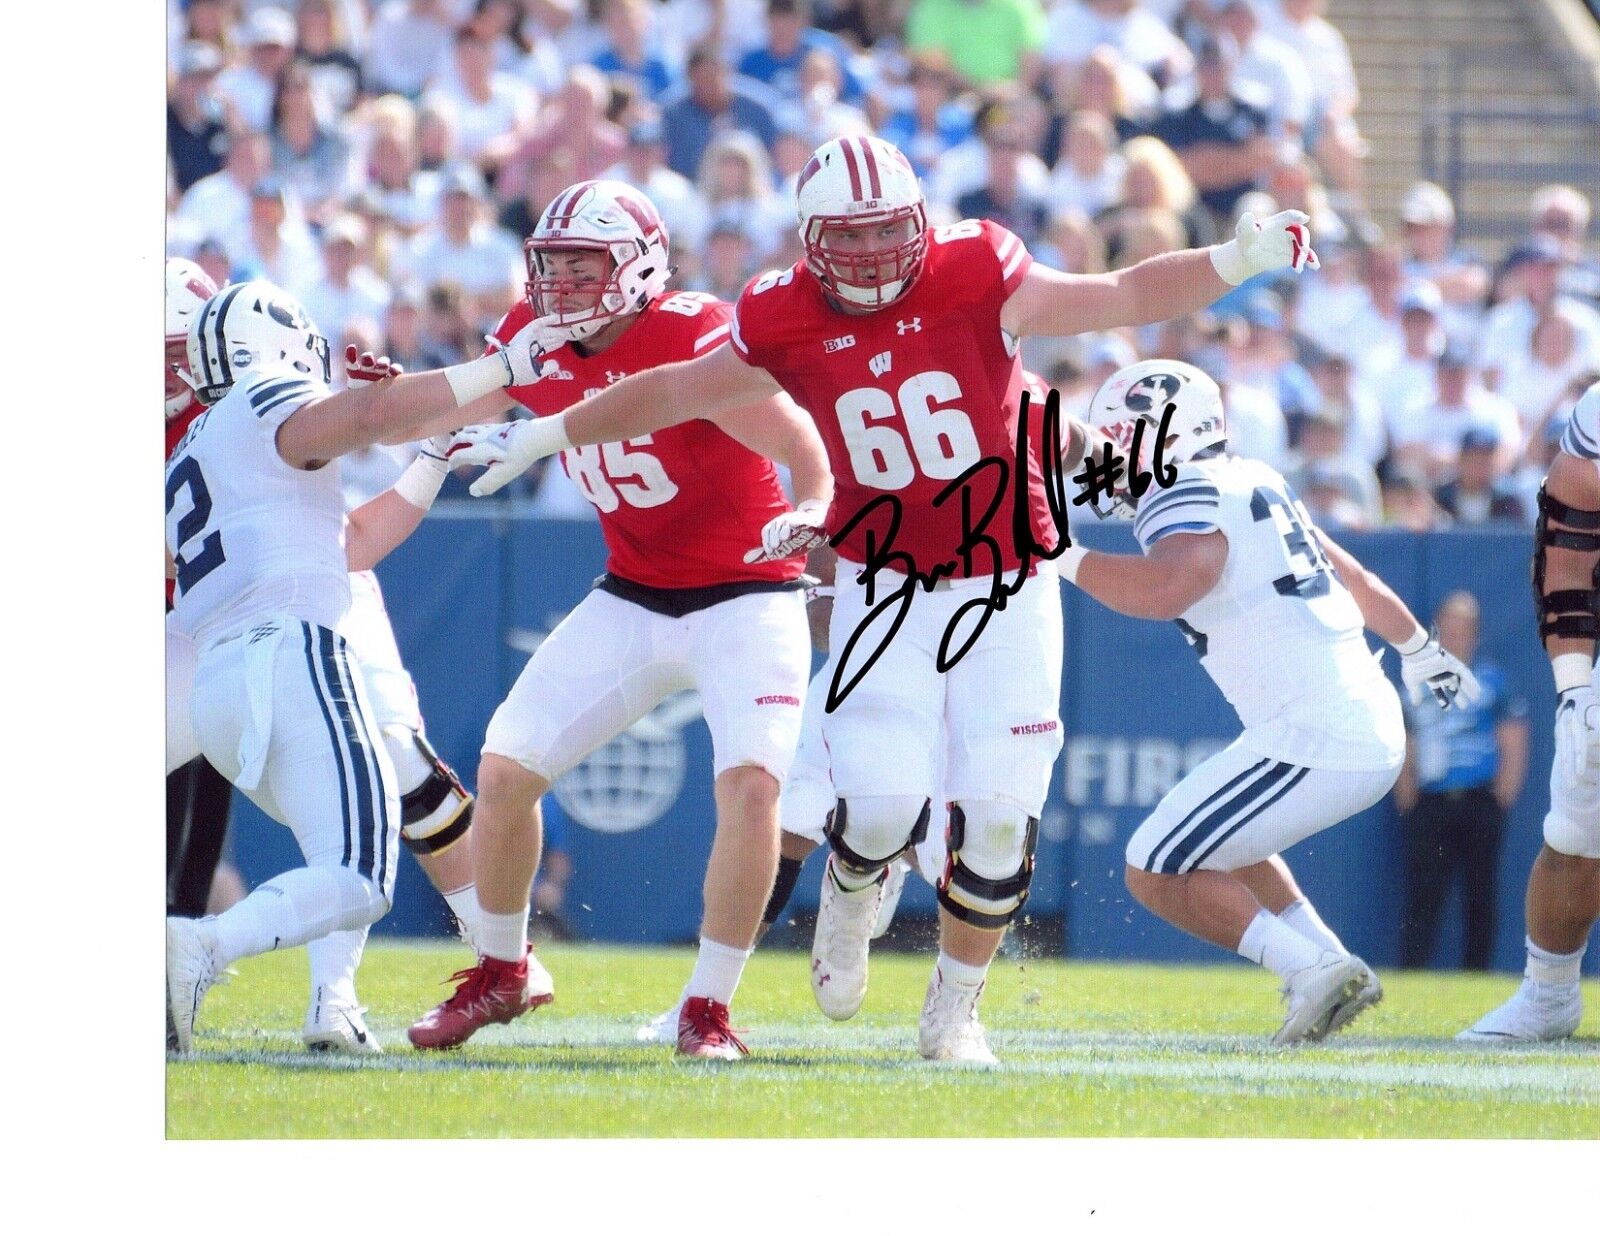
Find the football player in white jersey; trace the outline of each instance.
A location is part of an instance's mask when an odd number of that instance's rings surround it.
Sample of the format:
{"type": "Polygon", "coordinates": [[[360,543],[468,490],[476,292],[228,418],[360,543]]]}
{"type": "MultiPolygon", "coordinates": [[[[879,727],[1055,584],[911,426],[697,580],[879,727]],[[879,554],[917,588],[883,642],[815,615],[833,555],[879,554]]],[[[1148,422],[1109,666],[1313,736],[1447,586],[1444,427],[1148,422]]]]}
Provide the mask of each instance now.
{"type": "Polygon", "coordinates": [[[1301,892],[1279,854],[1304,839],[1373,805],[1392,789],[1403,761],[1405,738],[1400,702],[1364,640],[1368,626],[1401,652],[1403,679],[1415,699],[1430,690],[1440,706],[1475,698],[1478,687],[1469,669],[1443,650],[1385,584],[1317,529],[1282,475],[1263,463],[1230,455],[1220,389],[1204,372],[1178,361],[1150,360],[1118,370],[1095,394],[1089,416],[1133,448],[1138,423],[1137,463],[1157,481],[1127,502],[1137,510],[1133,529],[1145,555],[1111,555],[1073,546],[1059,559],[1060,574],[1104,604],[1131,617],[1174,620],[1245,726],[1240,738],[1185,776],[1135,831],[1126,850],[1125,883],[1138,902],[1171,924],[1273,970],[1282,981],[1289,1012],[1273,1043],[1320,1040],[1381,999],[1381,986],[1368,965],[1351,955],[1301,892]]]}
{"type": "Polygon", "coordinates": [[[1600,393],[1598,381],[1579,399],[1538,497],[1533,578],[1541,637],[1551,661],[1558,697],[1549,809],[1543,824],[1544,841],[1530,872],[1525,901],[1527,958],[1524,982],[1509,1000],[1457,1036],[1464,1041],[1500,1044],[1564,1039],[1575,1033],[1582,1019],[1580,968],[1590,933],[1600,915],[1600,667],[1595,666],[1596,640],[1600,630],[1600,393]]]}
{"type": "Polygon", "coordinates": [[[543,371],[540,323],[531,324],[501,352],[444,370],[395,377],[385,360],[363,367],[371,383],[331,393],[327,343],[288,295],[265,281],[225,287],[205,303],[189,329],[189,368],[199,399],[209,405],[168,459],[165,490],[169,570],[177,580],[174,623],[197,647],[190,713],[201,751],[222,774],[293,832],[309,865],[269,880],[224,914],[206,920],[167,919],[168,1039],[187,1052],[198,1007],[221,970],[236,959],[369,926],[387,911],[392,893],[401,811],[397,775],[372,711],[361,669],[337,631],[351,604],[349,571],[369,569],[415,529],[447,472],[440,448],[424,452],[387,492],[345,517],[337,457],[440,418],[472,424],[508,385],[537,381],[543,371]]]}

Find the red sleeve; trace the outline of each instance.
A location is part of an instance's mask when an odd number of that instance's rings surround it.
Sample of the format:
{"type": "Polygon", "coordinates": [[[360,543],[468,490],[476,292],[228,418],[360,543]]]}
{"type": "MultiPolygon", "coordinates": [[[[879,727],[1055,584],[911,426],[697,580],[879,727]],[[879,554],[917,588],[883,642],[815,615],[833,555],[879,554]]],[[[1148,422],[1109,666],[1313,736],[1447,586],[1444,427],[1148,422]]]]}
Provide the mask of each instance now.
{"type": "Polygon", "coordinates": [[[729,339],[735,351],[743,361],[755,367],[771,370],[777,344],[773,337],[773,325],[782,319],[782,305],[798,269],[798,265],[787,270],[766,272],[752,279],[741,293],[731,318],[729,339]]]}
{"type": "Polygon", "coordinates": [[[1014,293],[1029,269],[1033,260],[1020,238],[1002,226],[989,220],[983,220],[980,224],[984,239],[998,263],[1001,299],[1007,299],[1014,293]]]}

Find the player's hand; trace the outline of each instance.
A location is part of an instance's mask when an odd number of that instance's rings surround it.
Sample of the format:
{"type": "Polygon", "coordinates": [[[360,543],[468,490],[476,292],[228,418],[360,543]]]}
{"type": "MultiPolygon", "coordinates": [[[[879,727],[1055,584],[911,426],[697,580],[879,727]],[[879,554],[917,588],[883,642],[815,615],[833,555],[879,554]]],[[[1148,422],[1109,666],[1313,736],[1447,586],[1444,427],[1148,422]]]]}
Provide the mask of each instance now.
{"type": "Polygon", "coordinates": [[[1261,221],[1251,212],[1244,213],[1238,222],[1235,239],[1210,249],[1211,260],[1219,275],[1230,284],[1237,286],[1254,275],[1284,269],[1299,273],[1305,268],[1318,269],[1321,264],[1311,246],[1308,215],[1298,210],[1284,210],[1261,221]]]}
{"type": "Polygon", "coordinates": [[[359,352],[354,344],[345,346],[345,367],[348,387],[354,389],[400,375],[404,372],[403,366],[390,360],[387,356],[374,357],[371,352],[359,352]]]}
{"type": "Polygon", "coordinates": [[[1555,725],[1556,759],[1574,779],[1590,781],[1595,779],[1596,768],[1600,766],[1600,703],[1592,686],[1582,685],[1564,690],[1559,694],[1555,725]]]}
{"type": "Polygon", "coordinates": [[[480,497],[495,493],[539,459],[555,453],[560,448],[551,443],[546,422],[540,419],[515,421],[506,424],[469,426],[457,432],[447,449],[448,467],[481,466],[486,470],[470,487],[471,496],[480,497]]]}
{"type": "Polygon", "coordinates": [[[1431,694],[1442,710],[1455,705],[1466,707],[1476,703],[1481,694],[1481,688],[1470,668],[1441,647],[1436,634],[1430,634],[1425,644],[1419,649],[1409,654],[1401,653],[1401,672],[1403,681],[1414,704],[1421,704],[1425,691],[1431,694]]]}
{"type": "Polygon", "coordinates": [[[568,342],[566,335],[555,330],[553,317],[541,317],[533,320],[520,329],[501,350],[507,361],[511,374],[511,386],[530,385],[558,368],[557,362],[547,359],[547,355],[568,342]]]}
{"type": "Polygon", "coordinates": [[[823,526],[828,507],[813,499],[802,503],[797,509],[777,515],[762,528],[762,545],[749,551],[744,556],[744,562],[750,564],[780,560],[827,543],[827,534],[823,526]]]}

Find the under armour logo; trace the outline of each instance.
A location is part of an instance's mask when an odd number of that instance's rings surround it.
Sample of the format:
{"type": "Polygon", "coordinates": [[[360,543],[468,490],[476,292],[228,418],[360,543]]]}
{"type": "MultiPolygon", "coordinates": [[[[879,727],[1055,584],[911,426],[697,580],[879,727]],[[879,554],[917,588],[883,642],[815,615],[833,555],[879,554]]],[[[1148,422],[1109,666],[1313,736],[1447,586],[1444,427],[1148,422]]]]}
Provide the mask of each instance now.
{"type": "Polygon", "coordinates": [[[920,316],[916,316],[909,320],[897,320],[896,324],[897,328],[897,333],[902,336],[911,333],[920,332],[922,329],[920,316]]]}
{"type": "Polygon", "coordinates": [[[628,376],[627,371],[612,371],[608,370],[604,373],[608,384],[613,384],[623,379],[628,376]]]}
{"type": "Polygon", "coordinates": [[[890,351],[884,351],[872,357],[869,362],[869,368],[875,377],[881,377],[888,372],[892,364],[892,359],[890,351]]]}

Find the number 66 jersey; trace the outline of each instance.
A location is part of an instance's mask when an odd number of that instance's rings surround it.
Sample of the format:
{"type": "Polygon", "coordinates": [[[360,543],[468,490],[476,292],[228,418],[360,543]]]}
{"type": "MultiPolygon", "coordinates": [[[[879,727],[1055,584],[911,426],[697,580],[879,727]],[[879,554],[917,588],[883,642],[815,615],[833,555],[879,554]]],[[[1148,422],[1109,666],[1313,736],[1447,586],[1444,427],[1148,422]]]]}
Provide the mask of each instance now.
{"type": "Polygon", "coordinates": [[[1245,727],[1240,742],[1261,754],[1289,763],[1330,770],[1372,771],[1399,766],[1406,742],[1399,699],[1366,643],[1362,613],[1330,563],[1306,509],[1280,474],[1262,462],[1221,454],[1180,464],[1172,486],[1148,491],[1140,504],[1133,531],[1145,551],[1168,535],[1220,532],[1228,539],[1227,563],[1217,585],[1178,619],[1178,625],[1245,727]]]}

